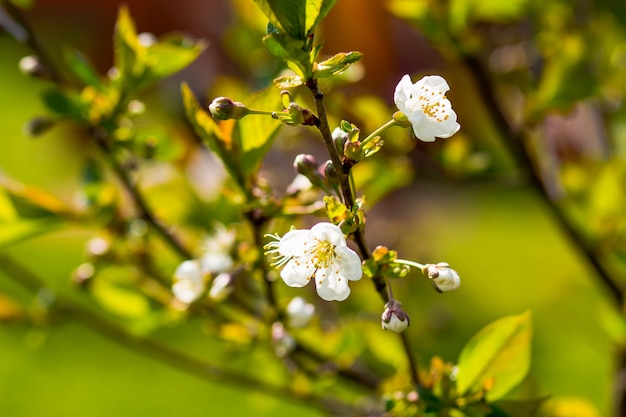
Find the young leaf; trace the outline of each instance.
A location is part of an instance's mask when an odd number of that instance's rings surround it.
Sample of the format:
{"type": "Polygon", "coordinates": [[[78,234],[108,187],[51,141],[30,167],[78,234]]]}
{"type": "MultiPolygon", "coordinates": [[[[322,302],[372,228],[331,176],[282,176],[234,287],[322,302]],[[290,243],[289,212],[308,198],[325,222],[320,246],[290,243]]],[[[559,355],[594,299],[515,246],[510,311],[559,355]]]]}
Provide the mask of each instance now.
{"type": "Polygon", "coordinates": [[[52,231],[62,226],[62,222],[59,218],[51,217],[45,218],[27,220],[19,219],[9,223],[2,223],[0,226],[0,250],[11,245],[52,231]]]}
{"type": "Polygon", "coordinates": [[[126,6],[121,6],[119,11],[115,29],[114,42],[115,67],[119,70],[122,83],[127,86],[134,86],[134,81],[144,73],[147,52],[145,47],[141,45],[138,39],[134,23],[126,6]]]}
{"type": "Polygon", "coordinates": [[[64,49],[64,58],[68,66],[79,81],[86,85],[90,85],[99,88],[101,85],[101,81],[98,73],[93,68],[88,59],[79,51],[72,48],[64,49]]]}
{"type": "Polygon", "coordinates": [[[325,17],[335,4],[337,0],[291,0],[287,1],[281,0],[253,0],[274,26],[280,31],[284,31],[290,36],[296,39],[305,40],[308,35],[312,34],[316,27],[325,17]]]}
{"type": "Polygon", "coordinates": [[[528,311],[520,315],[504,317],[486,326],[467,343],[459,356],[458,365],[457,388],[460,394],[479,391],[488,387],[487,396],[488,401],[494,401],[504,396],[526,376],[530,365],[531,315],[528,311]]]}
{"type": "Polygon", "coordinates": [[[184,37],[176,35],[170,35],[160,40],[156,43],[147,48],[146,69],[141,79],[140,87],[144,87],[152,83],[169,76],[181,70],[193,62],[206,47],[205,43],[201,42],[194,42],[184,37]]]}
{"type": "Polygon", "coordinates": [[[72,118],[78,121],[89,121],[89,106],[81,100],[78,94],[72,91],[66,91],[58,88],[54,88],[43,92],[43,101],[49,109],[62,116],[72,118]]]}

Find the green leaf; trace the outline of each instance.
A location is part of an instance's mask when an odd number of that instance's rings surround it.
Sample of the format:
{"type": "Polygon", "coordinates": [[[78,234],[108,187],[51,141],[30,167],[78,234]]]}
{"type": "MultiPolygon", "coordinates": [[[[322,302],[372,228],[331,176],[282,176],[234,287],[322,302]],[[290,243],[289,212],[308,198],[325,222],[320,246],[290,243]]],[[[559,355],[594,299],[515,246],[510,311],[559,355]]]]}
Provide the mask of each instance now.
{"type": "Polygon", "coordinates": [[[284,75],[286,76],[281,76],[274,79],[273,82],[274,86],[280,89],[285,89],[294,88],[299,86],[303,84],[302,78],[298,76],[294,76],[284,75]]]}
{"type": "MultiPolygon", "coordinates": [[[[256,116],[252,115],[244,118],[238,121],[235,126],[235,134],[239,134],[238,141],[241,147],[242,157],[241,165],[245,176],[248,177],[256,173],[260,166],[262,160],[270,148],[282,124],[277,120],[265,115],[256,116]]],[[[281,104],[281,99],[274,89],[266,89],[247,102],[251,108],[268,109],[280,108],[281,104]]]]}
{"type": "Polygon", "coordinates": [[[284,31],[290,36],[296,39],[304,40],[314,31],[316,27],[326,16],[335,4],[337,0],[253,0],[272,24],[280,31],[284,31]]]}
{"type": "Polygon", "coordinates": [[[274,56],[285,61],[292,70],[303,79],[308,79],[312,73],[312,66],[309,54],[306,49],[306,45],[305,41],[293,38],[286,34],[277,31],[269,30],[269,32],[262,40],[264,44],[274,56]]]}
{"type": "Polygon", "coordinates": [[[9,223],[4,223],[0,224],[0,249],[3,249],[11,245],[52,231],[59,228],[63,223],[57,218],[40,218],[42,219],[24,220],[20,219],[9,223]]]}
{"type": "Polygon", "coordinates": [[[549,397],[542,397],[540,398],[535,398],[519,400],[511,400],[499,401],[493,404],[490,404],[492,408],[492,412],[487,417],[532,417],[537,416],[538,411],[541,406],[549,397]]]}
{"type": "Polygon", "coordinates": [[[138,39],[134,23],[131,18],[127,6],[121,6],[117,18],[114,37],[114,46],[115,66],[119,71],[123,85],[130,87],[134,86],[134,82],[144,73],[147,53],[146,47],[142,46],[138,39]]]}
{"type": "Polygon", "coordinates": [[[129,275],[129,271],[125,268],[117,266],[113,266],[105,269],[98,273],[97,277],[93,281],[91,287],[92,295],[99,303],[104,308],[108,311],[121,317],[132,319],[142,318],[150,313],[150,305],[147,299],[143,294],[125,287],[115,282],[120,277],[124,277],[129,275]]]}
{"type": "MultiPolygon", "coordinates": [[[[208,113],[201,108],[193,93],[187,84],[183,83],[181,87],[183,102],[187,119],[196,133],[207,147],[216,154],[232,177],[236,180],[238,184],[244,186],[244,176],[233,152],[233,143],[227,141],[218,126],[208,113]]],[[[225,121],[229,123],[234,121],[225,121]]]]}
{"type": "Polygon", "coordinates": [[[526,376],[530,365],[531,335],[531,315],[528,311],[520,315],[502,318],[486,326],[467,343],[460,354],[458,362],[457,388],[460,394],[478,392],[484,389],[488,390],[486,396],[489,401],[494,401],[504,396],[526,376]]]}
{"type": "Polygon", "coordinates": [[[78,94],[72,91],[66,91],[56,88],[54,88],[43,92],[43,101],[48,108],[59,115],[71,118],[80,121],[88,121],[89,107],[86,103],[83,102],[78,94]]]}
{"type": "Polygon", "coordinates": [[[140,87],[144,87],[154,82],[169,76],[179,71],[187,66],[197,58],[206,47],[205,42],[195,42],[185,37],[178,35],[172,35],[162,38],[156,43],[147,48],[146,67],[144,74],[141,78],[140,87]]]}
{"type": "Polygon", "coordinates": [[[18,213],[9,195],[4,188],[0,188],[0,224],[5,223],[12,222],[18,219],[19,217],[18,213]]]}
{"type": "Polygon", "coordinates": [[[88,59],[78,50],[71,48],[64,49],[64,59],[68,66],[79,81],[86,85],[90,85],[100,89],[101,81],[99,76],[92,66],[88,59]]]}

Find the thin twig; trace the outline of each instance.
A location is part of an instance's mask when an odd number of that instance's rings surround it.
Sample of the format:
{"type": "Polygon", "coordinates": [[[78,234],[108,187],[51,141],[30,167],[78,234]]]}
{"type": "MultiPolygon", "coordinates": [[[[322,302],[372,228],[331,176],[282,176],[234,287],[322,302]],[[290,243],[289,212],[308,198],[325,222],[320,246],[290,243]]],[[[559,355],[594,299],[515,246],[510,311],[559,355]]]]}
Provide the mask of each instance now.
{"type": "MultiPolygon", "coordinates": [[[[65,314],[96,333],[116,343],[156,359],[174,368],[196,376],[211,383],[222,383],[239,388],[244,388],[260,392],[274,397],[301,405],[305,404],[317,408],[338,413],[354,412],[354,408],[334,398],[315,396],[311,394],[296,394],[287,387],[271,384],[241,372],[224,369],[188,355],[151,339],[139,337],[131,333],[119,326],[103,318],[61,294],[56,293],[52,307],[58,312],[65,314]]],[[[36,293],[47,286],[46,282],[8,255],[0,253],[0,268],[12,279],[31,292],[36,293]]]]}
{"type": "Polygon", "coordinates": [[[599,260],[599,256],[585,241],[583,237],[568,220],[561,210],[550,197],[537,170],[528,150],[524,145],[524,137],[512,128],[498,104],[494,89],[484,68],[477,58],[473,56],[466,55],[464,58],[466,66],[474,77],[482,98],[499,131],[506,145],[531,186],[541,198],[541,200],[572,245],[594,270],[615,303],[621,308],[624,303],[624,292],[622,287],[618,285],[609,272],[599,260]]]}
{"type": "MultiPolygon", "coordinates": [[[[324,100],[324,95],[319,88],[316,80],[312,79],[307,82],[307,86],[313,95],[317,110],[319,122],[317,126],[332,162],[340,185],[344,202],[351,211],[355,205],[355,201],[352,188],[350,182],[350,166],[344,166],[334,144],[328,122],[324,100]]],[[[409,366],[410,375],[414,385],[417,389],[420,385],[417,363],[409,344],[408,338],[405,333],[400,334],[402,344],[409,366]]],[[[362,227],[358,226],[353,234],[353,238],[357,245],[362,259],[366,260],[371,257],[371,253],[368,247],[363,231],[362,227]]],[[[383,276],[375,275],[372,279],[374,286],[384,303],[387,303],[390,299],[387,282],[383,276]]]]}
{"type": "Polygon", "coordinates": [[[184,246],[177,236],[172,233],[163,226],[154,215],[148,206],[143,196],[132,181],[128,174],[117,161],[105,138],[96,138],[102,153],[131,198],[139,213],[140,218],[147,222],[171,247],[185,259],[192,259],[193,255],[191,251],[184,246]]]}

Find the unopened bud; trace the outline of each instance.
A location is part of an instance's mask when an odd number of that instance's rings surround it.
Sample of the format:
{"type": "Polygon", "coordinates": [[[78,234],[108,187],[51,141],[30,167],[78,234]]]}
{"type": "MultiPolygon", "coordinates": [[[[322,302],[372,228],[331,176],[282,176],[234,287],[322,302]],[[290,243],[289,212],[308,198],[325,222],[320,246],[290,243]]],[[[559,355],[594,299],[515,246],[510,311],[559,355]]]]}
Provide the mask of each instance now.
{"type": "Polygon", "coordinates": [[[229,98],[225,97],[219,97],[214,99],[209,106],[209,110],[214,119],[221,120],[226,120],[233,119],[238,120],[246,116],[250,111],[245,105],[239,102],[235,102],[229,98]]]}
{"type": "Polygon", "coordinates": [[[40,78],[46,79],[50,79],[50,73],[48,69],[43,65],[38,57],[34,55],[29,55],[31,56],[26,56],[20,59],[19,64],[19,69],[23,74],[40,78]]]}
{"type": "Polygon", "coordinates": [[[315,157],[311,155],[307,154],[300,154],[295,157],[293,165],[295,170],[298,174],[302,175],[308,179],[313,185],[318,186],[322,185],[322,177],[319,171],[319,165],[315,157]]]}
{"type": "Polygon", "coordinates": [[[309,323],[315,312],[315,308],[313,304],[308,303],[301,297],[294,297],[288,305],[286,309],[287,314],[289,319],[289,323],[292,327],[296,328],[300,328],[304,327],[309,323]]]}
{"type": "Polygon", "coordinates": [[[390,330],[399,333],[403,332],[409,325],[409,317],[406,312],[402,308],[401,303],[394,299],[392,299],[385,304],[385,309],[381,317],[381,322],[383,330],[390,330]]]}
{"type": "Polygon", "coordinates": [[[275,322],[272,326],[271,332],[272,340],[274,344],[275,350],[277,356],[282,357],[286,356],[291,353],[295,349],[296,345],[296,341],[286,330],[284,326],[281,322],[275,322]]]}
{"type": "Polygon", "coordinates": [[[437,264],[425,264],[422,271],[431,282],[436,291],[441,293],[446,292],[455,292],[460,286],[460,277],[456,271],[450,268],[448,263],[444,262],[441,262],[437,264]]]}
{"type": "Polygon", "coordinates": [[[403,127],[407,128],[411,126],[410,122],[407,116],[403,113],[399,111],[396,111],[392,116],[393,120],[397,122],[401,127],[403,127]]]}
{"type": "Polygon", "coordinates": [[[320,171],[322,174],[324,179],[324,183],[330,188],[335,189],[339,187],[339,181],[332,161],[328,160],[320,167],[320,171]]]}
{"type": "Polygon", "coordinates": [[[336,127],[333,131],[331,135],[336,149],[341,156],[343,156],[344,149],[345,145],[348,140],[349,136],[347,132],[343,131],[340,127],[336,127]]]}
{"type": "Polygon", "coordinates": [[[344,148],[344,156],[347,160],[355,162],[361,161],[362,157],[362,151],[361,144],[358,140],[354,142],[346,142],[344,148]]]}
{"type": "Polygon", "coordinates": [[[53,126],[55,122],[51,119],[47,117],[41,116],[39,117],[35,117],[29,120],[23,127],[23,131],[25,135],[32,137],[36,137],[46,132],[53,126]]]}
{"type": "Polygon", "coordinates": [[[211,287],[209,293],[209,297],[214,301],[218,302],[222,301],[228,297],[234,290],[234,278],[231,274],[227,273],[221,273],[214,279],[211,287]]]}

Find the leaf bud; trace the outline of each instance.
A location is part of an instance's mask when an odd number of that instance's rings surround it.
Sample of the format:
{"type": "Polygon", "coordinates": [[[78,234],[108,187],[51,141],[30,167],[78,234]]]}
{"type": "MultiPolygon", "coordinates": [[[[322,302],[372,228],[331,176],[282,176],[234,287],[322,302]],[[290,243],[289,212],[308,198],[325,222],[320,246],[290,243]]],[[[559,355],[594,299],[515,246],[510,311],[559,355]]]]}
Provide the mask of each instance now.
{"type": "Polygon", "coordinates": [[[336,171],[333,164],[331,160],[327,160],[320,168],[320,171],[323,177],[324,183],[329,187],[336,190],[339,186],[339,182],[336,171]]]}
{"type": "Polygon", "coordinates": [[[322,186],[322,176],[319,171],[319,165],[315,157],[309,154],[300,154],[295,157],[293,165],[297,173],[302,175],[306,177],[313,185],[318,186],[322,186]]]}

